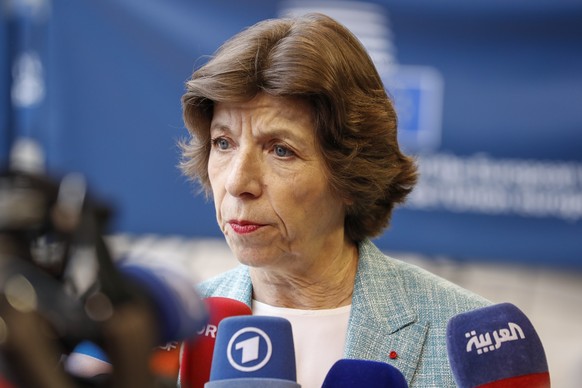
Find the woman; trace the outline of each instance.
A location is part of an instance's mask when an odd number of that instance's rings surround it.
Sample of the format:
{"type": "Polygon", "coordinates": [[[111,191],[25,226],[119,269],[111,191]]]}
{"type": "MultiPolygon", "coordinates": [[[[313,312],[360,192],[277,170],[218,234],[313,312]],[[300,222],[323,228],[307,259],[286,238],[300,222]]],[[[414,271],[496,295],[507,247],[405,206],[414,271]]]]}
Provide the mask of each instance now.
{"type": "Polygon", "coordinates": [[[183,144],[183,172],[200,183],[214,201],[218,223],[240,266],[200,285],[202,295],[232,297],[250,305],[254,314],[283,316],[292,322],[300,384],[304,387],[319,387],[331,365],[340,358],[366,359],[387,362],[400,370],[411,386],[455,386],[446,355],[445,331],[448,320],[457,313],[483,306],[490,302],[420,269],[383,255],[370,240],[387,228],[394,206],[403,202],[417,180],[416,164],[398,149],[396,114],[374,65],[361,44],[347,29],[325,15],[313,14],[301,18],[269,20],[254,25],[227,41],[210,61],[194,73],[183,97],[184,121],[192,137],[183,144]]]}

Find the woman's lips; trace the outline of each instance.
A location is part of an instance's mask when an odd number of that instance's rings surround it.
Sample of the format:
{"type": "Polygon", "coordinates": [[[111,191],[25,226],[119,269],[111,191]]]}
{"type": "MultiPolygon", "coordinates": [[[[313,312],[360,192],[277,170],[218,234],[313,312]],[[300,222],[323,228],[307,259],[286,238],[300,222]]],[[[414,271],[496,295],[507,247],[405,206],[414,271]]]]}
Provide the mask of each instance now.
{"type": "Polygon", "coordinates": [[[229,221],[228,223],[235,233],[240,234],[248,234],[253,232],[259,229],[262,225],[246,221],[236,221],[232,220],[234,221],[229,221]]]}

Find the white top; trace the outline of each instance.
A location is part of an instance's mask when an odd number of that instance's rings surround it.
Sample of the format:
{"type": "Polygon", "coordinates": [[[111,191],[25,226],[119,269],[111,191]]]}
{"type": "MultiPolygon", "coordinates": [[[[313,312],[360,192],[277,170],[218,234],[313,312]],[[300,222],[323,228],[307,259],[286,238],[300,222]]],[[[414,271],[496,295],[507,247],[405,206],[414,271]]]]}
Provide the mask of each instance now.
{"type": "Polygon", "coordinates": [[[276,307],[252,300],[252,311],[253,315],[282,317],[290,321],[294,340],[297,371],[297,382],[304,388],[320,388],[328,372],[333,364],[343,357],[349,317],[352,305],[332,309],[314,310],[305,310],[276,307]]]}

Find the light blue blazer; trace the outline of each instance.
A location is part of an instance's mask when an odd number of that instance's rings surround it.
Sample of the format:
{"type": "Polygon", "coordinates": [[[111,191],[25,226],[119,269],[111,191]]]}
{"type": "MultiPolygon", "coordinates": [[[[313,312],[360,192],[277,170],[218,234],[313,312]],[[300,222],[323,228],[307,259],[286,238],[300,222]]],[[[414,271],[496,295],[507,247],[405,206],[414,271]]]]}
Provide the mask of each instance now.
{"type": "MultiPolygon", "coordinates": [[[[491,302],[418,267],[386,256],[368,239],[359,244],[359,260],[352,301],[352,307],[344,354],[345,358],[382,361],[392,365],[402,372],[411,387],[455,387],[447,355],[446,342],[446,326],[450,318],[459,313],[492,304],[491,302]]],[[[236,268],[200,284],[200,292],[203,297],[218,296],[232,298],[251,305],[252,287],[248,267],[241,265],[236,268]]]]}

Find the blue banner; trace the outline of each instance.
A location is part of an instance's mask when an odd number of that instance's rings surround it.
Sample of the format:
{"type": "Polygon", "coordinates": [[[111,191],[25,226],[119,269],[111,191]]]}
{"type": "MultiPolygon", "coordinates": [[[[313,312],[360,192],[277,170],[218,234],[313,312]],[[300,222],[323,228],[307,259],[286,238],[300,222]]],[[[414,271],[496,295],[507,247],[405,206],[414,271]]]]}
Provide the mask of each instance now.
{"type": "MultiPolygon", "coordinates": [[[[382,249],[448,256],[461,260],[487,260],[582,268],[582,22],[582,3],[563,0],[549,2],[540,0],[506,2],[501,0],[445,1],[412,0],[356,1],[229,1],[197,2],[189,0],[54,1],[47,24],[46,47],[35,57],[28,57],[28,81],[43,81],[42,122],[32,118],[21,130],[14,119],[8,122],[5,115],[18,113],[4,89],[0,98],[2,142],[9,143],[10,134],[24,132],[42,141],[50,169],[57,173],[76,171],[85,174],[96,193],[115,205],[116,216],[112,231],[209,237],[221,235],[214,218],[214,209],[176,169],[179,157],[176,141],[185,136],[181,115],[180,99],[188,76],[230,36],[264,18],[322,10],[347,25],[367,46],[398,109],[401,145],[418,159],[422,179],[405,207],[396,211],[391,228],[376,241],[382,249]]],[[[2,77],[15,84],[14,65],[5,59],[13,42],[7,38],[0,41],[2,77]]],[[[3,17],[1,31],[9,31],[9,17],[3,17]]]]}

